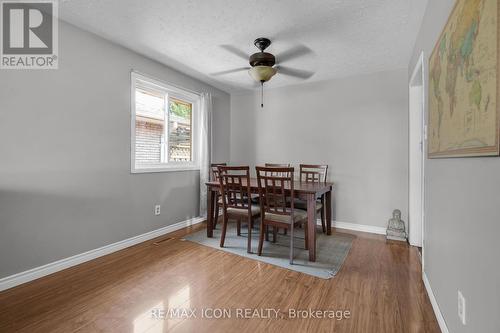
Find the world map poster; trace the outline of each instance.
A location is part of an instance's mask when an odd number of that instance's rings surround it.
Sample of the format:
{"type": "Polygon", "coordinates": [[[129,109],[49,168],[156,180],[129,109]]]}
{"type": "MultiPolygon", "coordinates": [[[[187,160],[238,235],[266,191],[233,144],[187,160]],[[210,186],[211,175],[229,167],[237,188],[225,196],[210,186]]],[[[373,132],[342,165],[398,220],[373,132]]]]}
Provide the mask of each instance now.
{"type": "Polygon", "coordinates": [[[430,158],[443,157],[485,156],[499,155],[499,128],[500,114],[498,76],[499,44],[498,40],[499,20],[498,0],[458,0],[438,41],[429,60],[429,96],[428,153],[430,158]]]}

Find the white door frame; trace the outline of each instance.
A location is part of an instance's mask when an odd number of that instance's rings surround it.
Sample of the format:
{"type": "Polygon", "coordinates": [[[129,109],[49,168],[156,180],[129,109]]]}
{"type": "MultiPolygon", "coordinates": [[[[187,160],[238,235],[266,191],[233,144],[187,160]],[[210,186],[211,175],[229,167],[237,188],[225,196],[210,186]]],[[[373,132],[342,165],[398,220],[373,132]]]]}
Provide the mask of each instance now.
{"type": "Polygon", "coordinates": [[[409,209],[409,214],[408,218],[409,224],[409,241],[411,245],[422,247],[422,266],[424,255],[424,231],[425,219],[424,215],[425,211],[424,207],[425,203],[424,196],[426,143],[425,103],[426,99],[425,92],[425,75],[424,52],[422,52],[416,64],[411,78],[409,82],[409,166],[409,201],[408,205],[409,209]],[[411,145],[416,139],[411,136],[417,134],[417,140],[420,141],[420,153],[412,158],[412,154],[415,154],[415,147],[411,145]],[[416,170],[416,174],[412,172],[412,160],[414,161],[416,157],[419,163],[413,166],[416,170]],[[411,203],[413,197],[417,203],[411,203]],[[415,204],[419,207],[412,209],[415,204]],[[415,112],[419,113],[417,115],[413,114],[415,112]]]}

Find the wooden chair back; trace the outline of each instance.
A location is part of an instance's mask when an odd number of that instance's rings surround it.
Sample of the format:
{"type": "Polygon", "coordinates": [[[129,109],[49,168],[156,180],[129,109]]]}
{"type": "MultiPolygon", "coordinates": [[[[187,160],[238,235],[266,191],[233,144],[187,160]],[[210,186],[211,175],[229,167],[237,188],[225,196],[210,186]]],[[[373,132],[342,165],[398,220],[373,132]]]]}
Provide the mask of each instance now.
{"type": "Polygon", "coordinates": [[[318,165],[304,164],[300,164],[300,181],[308,183],[326,183],[327,177],[328,165],[318,165]]]}
{"type": "Polygon", "coordinates": [[[286,167],[290,167],[290,163],[282,164],[269,163],[265,163],[265,166],[268,167],[279,167],[281,168],[286,167]]]}
{"type": "Polygon", "coordinates": [[[210,167],[211,171],[211,175],[210,176],[212,181],[219,181],[219,175],[218,166],[227,166],[227,164],[225,163],[212,163],[210,167]]]}
{"type": "Polygon", "coordinates": [[[282,215],[293,215],[294,183],[293,181],[294,167],[256,167],[257,178],[260,201],[261,201],[261,208],[265,212],[282,215]],[[291,204],[291,208],[290,210],[289,204],[291,204]]]}
{"type": "MultiPolygon", "coordinates": [[[[272,168],[290,168],[290,163],[283,164],[271,163],[265,163],[265,167],[272,168]]],[[[271,171],[268,173],[272,174],[276,174],[276,171],[271,171]]],[[[293,177],[293,172],[292,175],[293,177]]]]}
{"type": "Polygon", "coordinates": [[[220,184],[220,192],[222,197],[223,209],[231,208],[242,209],[250,209],[251,203],[250,171],[248,166],[218,166],[218,176],[220,184]]]}

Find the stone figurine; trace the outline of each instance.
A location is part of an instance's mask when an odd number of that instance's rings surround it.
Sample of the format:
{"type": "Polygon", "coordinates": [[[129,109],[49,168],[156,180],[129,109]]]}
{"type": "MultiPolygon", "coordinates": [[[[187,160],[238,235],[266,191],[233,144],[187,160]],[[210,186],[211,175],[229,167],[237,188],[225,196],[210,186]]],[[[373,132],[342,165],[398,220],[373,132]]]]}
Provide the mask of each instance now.
{"type": "Polygon", "coordinates": [[[405,224],[403,220],[401,220],[401,211],[397,209],[395,209],[392,214],[393,217],[388,221],[388,225],[386,233],[386,238],[390,240],[402,241],[406,241],[407,237],[405,230],[405,224]]]}

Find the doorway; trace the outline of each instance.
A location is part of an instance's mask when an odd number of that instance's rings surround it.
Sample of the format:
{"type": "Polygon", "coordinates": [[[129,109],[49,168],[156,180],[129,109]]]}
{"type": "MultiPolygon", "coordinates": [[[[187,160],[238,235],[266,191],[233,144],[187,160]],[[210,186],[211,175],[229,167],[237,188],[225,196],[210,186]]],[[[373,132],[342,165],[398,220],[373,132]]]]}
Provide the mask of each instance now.
{"type": "Polygon", "coordinates": [[[422,52],[416,65],[410,80],[409,89],[409,201],[408,205],[409,209],[408,223],[409,239],[410,245],[422,247],[423,243],[424,215],[424,163],[426,150],[425,139],[425,104],[424,53],[422,52]]]}

